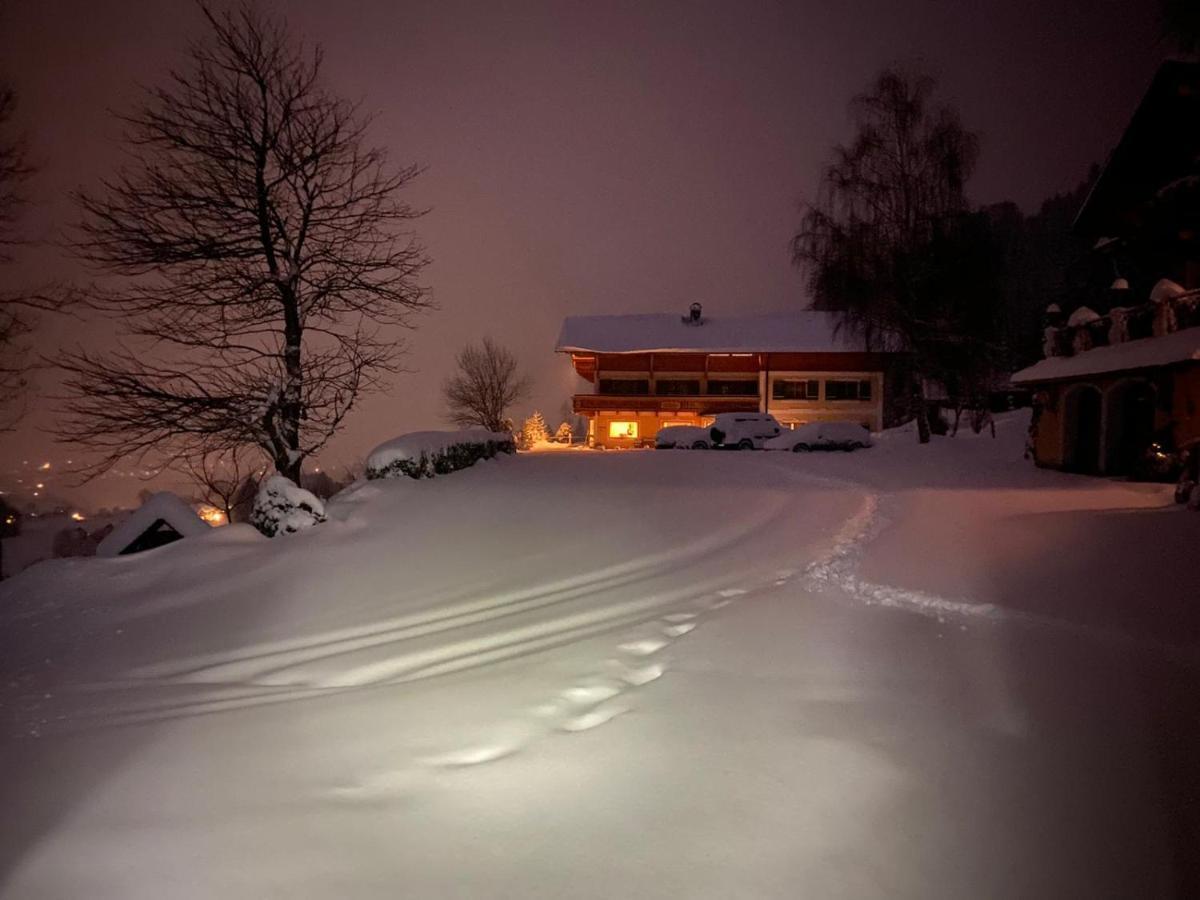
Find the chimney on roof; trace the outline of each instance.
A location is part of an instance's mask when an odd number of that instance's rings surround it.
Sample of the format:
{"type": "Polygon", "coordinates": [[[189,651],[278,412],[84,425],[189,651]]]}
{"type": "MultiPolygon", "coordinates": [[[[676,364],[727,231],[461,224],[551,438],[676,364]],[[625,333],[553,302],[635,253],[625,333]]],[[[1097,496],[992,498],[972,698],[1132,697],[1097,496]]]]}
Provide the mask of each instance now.
{"type": "Polygon", "coordinates": [[[689,315],[682,317],[682,321],[686,324],[696,326],[703,324],[702,311],[702,305],[698,302],[693,302],[689,308],[689,315]]]}

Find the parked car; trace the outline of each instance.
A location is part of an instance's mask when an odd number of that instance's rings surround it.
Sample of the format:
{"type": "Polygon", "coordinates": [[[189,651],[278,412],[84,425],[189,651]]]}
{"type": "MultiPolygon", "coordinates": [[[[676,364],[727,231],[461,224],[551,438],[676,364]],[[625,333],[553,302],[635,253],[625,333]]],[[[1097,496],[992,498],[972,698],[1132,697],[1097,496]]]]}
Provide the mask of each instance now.
{"type": "Polygon", "coordinates": [[[675,425],[662,428],[655,435],[655,448],[660,449],[709,449],[712,445],[712,441],[709,428],[686,425],[675,425]]]}
{"type": "Polygon", "coordinates": [[[814,450],[839,450],[850,451],[871,446],[872,442],[869,431],[857,422],[839,421],[809,423],[785,432],[766,442],[765,449],[800,452],[814,450]]]}
{"type": "Polygon", "coordinates": [[[739,449],[762,449],[765,441],[778,435],[784,430],[772,415],[759,413],[724,413],[716,416],[710,430],[714,445],[739,449]]]}

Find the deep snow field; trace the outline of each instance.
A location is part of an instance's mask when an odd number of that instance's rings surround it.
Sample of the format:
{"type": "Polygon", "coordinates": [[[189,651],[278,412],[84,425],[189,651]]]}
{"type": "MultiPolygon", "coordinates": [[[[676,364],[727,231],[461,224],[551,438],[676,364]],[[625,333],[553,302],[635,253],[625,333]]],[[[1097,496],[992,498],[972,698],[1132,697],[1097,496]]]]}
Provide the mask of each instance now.
{"type": "Polygon", "coordinates": [[[1172,506],[1168,488],[1041,472],[1021,458],[1026,416],[1003,419],[998,439],[963,435],[920,448],[911,434],[889,433],[868,451],[816,454],[665,451],[527,453],[431,480],[360,483],[332,500],[325,526],[272,541],[237,525],[134,557],[44,561],[0,586],[0,896],[7,898],[758,898],[1145,898],[1199,896],[1200,517],[1172,506]]]}

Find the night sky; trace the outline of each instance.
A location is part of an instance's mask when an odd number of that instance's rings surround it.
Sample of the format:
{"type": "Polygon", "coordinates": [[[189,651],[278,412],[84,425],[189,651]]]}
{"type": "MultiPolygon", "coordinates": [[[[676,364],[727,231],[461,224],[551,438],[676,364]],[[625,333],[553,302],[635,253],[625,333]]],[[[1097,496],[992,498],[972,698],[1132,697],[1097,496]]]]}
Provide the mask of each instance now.
{"type": "MultiPolygon", "coordinates": [[[[423,276],[441,309],[425,316],[411,339],[410,374],[397,379],[391,392],[367,399],[320,461],[329,469],[362,457],[376,442],[413,428],[442,426],[440,385],[462,343],[489,334],[516,351],[535,381],[535,393],[519,414],[538,406],[555,425],[575,384],[568,362],[551,351],[564,314],[680,310],[698,299],[711,314],[764,311],[806,303],[800,274],[789,265],[787,247],[800,197],[813,189],[832,144],[850,137],[846,102],[887,62],[921,59],[940,79],[942,94],[982,136],[982,158],[969,194],[979,204],[1011,198],[1031,211],[1047,196],[1074,187],[1114,144],[1158,63],[1166,54],[1152,0],[784,3],[338,2],[301,0],[277,4],[297,32],[324,44],[329,83],[378,113],[372,136],[398,163],[421,162],[429,166],[407,197],[433,211],[416,225],[434,260],[423,276]]],[[[119,159],[119,127],[107,110],[127,108],[140,83],[155,84],[202,27],[200,13],[186,0],[50,0],[0,4],[0,70],[19,92],[20,118],[42,172],[30,186],[29,236],[51,240],[73,214],[65,192],[110,172],[119,159]]],[[[0,478],[27,459],[63,461],[69,455],[37,430],[50,420],[49,408],[38,408],[0,448],[0,478]]],[[[81,274],[65,253],[44,246],[0,273],[0,286],[81,274]]],[[[104,327],[61,321],[42,330],[41,344],[49,354],[62,343],[107,343],[104,327]]],[[[83,494],[91,502],[128,501],[140,484],[108,477],[83,494]]]]}

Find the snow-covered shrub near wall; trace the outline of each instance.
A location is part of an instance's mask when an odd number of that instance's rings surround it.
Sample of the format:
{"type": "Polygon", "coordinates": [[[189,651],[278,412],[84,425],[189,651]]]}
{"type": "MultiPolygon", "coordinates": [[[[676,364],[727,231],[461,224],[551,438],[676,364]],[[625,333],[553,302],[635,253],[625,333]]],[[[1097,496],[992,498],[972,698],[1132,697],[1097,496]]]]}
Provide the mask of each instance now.
{"type": "Polygon", "coordinates": [[[249,522],[261,532],[269,537],[279,534],[289,534],[304,530],[325,521],[324,503],[312,493],[297,486],[287,478],[277,475],[267,480],[257,494],[249,522]]]}
{"type": "Polygon", "coordinates": [[[367,460],[366,476],[369,480],[405,476],[413,478],[431,477],[469,467],[479,460],[493,457],[500,453],[514,453],[516,448],[512,434],[476,429],[459,431],[431,431],[410,433],[384,443],[371,452],[367,460]]]}

